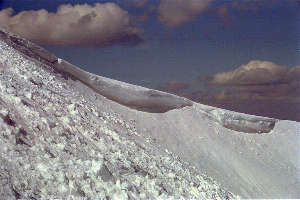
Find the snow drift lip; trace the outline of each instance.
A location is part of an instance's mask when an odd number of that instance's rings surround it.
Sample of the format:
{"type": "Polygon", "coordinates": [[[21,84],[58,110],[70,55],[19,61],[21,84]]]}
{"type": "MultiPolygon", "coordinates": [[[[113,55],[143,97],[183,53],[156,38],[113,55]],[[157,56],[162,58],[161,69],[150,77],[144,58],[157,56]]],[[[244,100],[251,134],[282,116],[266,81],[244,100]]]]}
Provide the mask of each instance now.
{"type": "Polygon", "coordinates": [[[251,134],[258,134],[269,133],[274,130],[276,123],[281,120],[271,118],[258,116],[226,110],[224,109],[218,108],[196,103],[198,104],[194,104],[195,109],[205,113],[209,118],[225,128],[228,129],[239,132],[251,134]]]}
{"type": "Polygon", "coordinates": [[[45,64],[51,64],[55,62],[56,62],[57,58],[56,56],[47,51],[41,47],[29,41],[11,33],[7,32],[4,30],[0,29],[0,39],[5,42],[10,46],[27,56],[31,58],[35,59],[45,64]]]}
{"type": "MultiPolygon", "coordinates": [[[[25,55],[40,62],[52,67],[59,72],[65,74],[74,79],[78,80],[92,89],[97,93],[113,101],[136,110],[153,113],[164,113],[172,110],[195,105],[192,101],[175,95],[134,85],[95,75],[87,72],[59,58],[35,44],[18,36],[0,29],[0,39],[7,43],[9,45],[25,55]]],[[[218,123],[224,127],[236,131],[250,133],[268,133],[272,131],[277,121],[274,119],[248,115],[215,108],[208,110],[209,115],[218,123]]],[[[201,110],[207,110],[202,106],[201,110]]]]}
{"type": "Polygon", "coordinates": [[[210,112],[214,117],[216,121],[224,127],[228,129],[240,132],[256,134],[269,133],[274,129],[275,125],[278,120],[270,118],[262,117],[240,113],[233,112],[231,111],[227,111],[220,109],[216,110],[212,110],[214,111],[210,112]]]}
{"type": "Polygon", "coordinates": [[[0,39],[20,52],[29,57],[39,61],[47,65],[52,66],[59,72],[66,74],[75,79],[80,81],[101,95],[122,105],[141,111],[155,113],[163,113],[171,110],[193,105],[193,102],[187,99],[175,95],[130,84],[95,75],[87,72],[59,58],[42,48],[29,41],[18,36],[0,29],[0,39]]]}
{"type": "Polygon", "coordinates": [[[80,81],[98,93],[105,97],[118,103],[137,110],[146,112],[157,113],[163,113],[171,110],[193,105],[193,102],[189,100],[182,97],[159,91],[142,87],[111,79],[99,76],[86,72],[62,59],[58,59],[54,66],[57,70],[61,71],[70,75],[74,78],[80,81]]]}

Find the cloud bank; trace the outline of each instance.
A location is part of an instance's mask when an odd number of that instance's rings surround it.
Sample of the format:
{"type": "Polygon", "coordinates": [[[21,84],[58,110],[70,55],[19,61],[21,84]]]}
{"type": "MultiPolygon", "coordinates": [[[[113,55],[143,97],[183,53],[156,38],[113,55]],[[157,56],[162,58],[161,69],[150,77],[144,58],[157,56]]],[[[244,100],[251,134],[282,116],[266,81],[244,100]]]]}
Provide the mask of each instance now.
{"type": "Polygon", "coordinates": [[[71,6],[73,5],[62,5],[58,8],[56,13],[50,13],[43,9],[35,11],[24,11],[13,15],[14,10],[10,8],[0,11],[0,27],[4,28],[10,31],[20,35],[25,38],[42,45],[69,46],[105,46],[117,43],[134,44],[141,42],[140,36],[143,32],[141,29],[131,26],[130,17],[127,11],[123,10],[117,5],[113,3],[105,3],[103,4],[97,3],[92,6],[87,4],[71,6]]]}
{"type": "MultiPolygon", "coordinates": [[[[221,107],[236,111],[282,119],[287,119],[300,121],[300,66],[291,67],[291,68],[279,65],[271,62],[255,60],[241,66],[235,70],[230,72],[218,73],[211,78],[207,80],[207,85],[216,91],[211,95],[210,102],[214,102],[215,106],[221,107]]],[[[200,96],[198,101],[202,101],[200,96]]]]}
{"type": "Polygon", "coordinates": [[[220,85],[252,85],[273,84],[287,82],[289,82],[297,78],[297,73],[299,73],[299,67],[295,67],[290,69],[288,68],[271,62],[265,61],[254,60],[245,65],[240,66],[240,67],[233,71],[229,72],[218,73],[213,76],[211,80],[208,81],[209,84],[220,85]]]}
{"type": "Polygon", "coordinates": [[[157,89],[179,95],[200,103],[208,105],[227,109],[239,112],[262,116],[284,119],[300,121],[300,66],[288,67],[283,66],[267,61],[252,60],[247,64],[243,65],[232,71],[228,72],[218,73],[211,77],[202,77],[197,84],[187,85],[189,84],[174,81],[161,85],[157,89]]]}
{"type": "Polygon", "coordinates": [[[161,23],[165,24],[170,27],[175,27],[190,21],[209,7],[210,2],[214,1],[212,0],[161,0],[158,9],[158,18],[161,23]]]}

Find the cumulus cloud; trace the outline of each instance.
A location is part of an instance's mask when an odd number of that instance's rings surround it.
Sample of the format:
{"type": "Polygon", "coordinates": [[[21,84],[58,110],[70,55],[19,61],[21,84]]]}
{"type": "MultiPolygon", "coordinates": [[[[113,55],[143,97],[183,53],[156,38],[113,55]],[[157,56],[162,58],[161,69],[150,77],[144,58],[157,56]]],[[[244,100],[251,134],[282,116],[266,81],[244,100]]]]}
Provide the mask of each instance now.
{"type": "Polygon", "coordinates": [[[130,16],[128,12],[122,9],[117,5],[113,3],[105,3],[103,4],[97,3],[92,6],[87,4],[79,5],[62,5],[58,8],[56,13],[49,12],[43,9],[35,11],[24,11],[13,15],[13,9],[10,8],[0,11],[0,27],[4,28],[10,31],[20,35],[34,42],[44,45],[73,46],[104,46],[116,43],[126,43],[131,44],[141,42],[140,34],[142,34],[142,30],[132,26],[130,20],[130,16]]]}
{"type": "Polygon", "coordinates": [[[189,90],[191,91],[184,96],[198,102],[209,105],[245,113],[263,116],[300,121],[300,66],[290,67],[282,66],[271,62],[254,60],[245,65],[242,65],[237,69],[230,72],[218,73],[211,77],[201,78],[200,83],[189,90]],[[201,88],[202,82],[207,82],[206,87],[201,88]]]}
{"type": "Polygon", "coordinates": [[[224,88],[220,94],[220,96],[229,98],[244,99],[248,98],[257,99],[283,99],[287,100],[291,102],[300,102],[300,66],[296,66],[290,68],[272,63],[267,61],[257,61],[252,61],[247,64],[242,66],[231,72],[218,73],[211,78],[206,81],[212,86],[222,87],[224,88]]]}
{"type": "Polygon", "coordinates": [[[284,119],[300,121],[300,66],[290,67],[282,66],[271,62],[254,60],[230,72],[219,73],[211,77],[202,77],[196,82],[188,84],[182,82],[172,81],[161,85],[156,89],[176,94],[187,98],[199,103],[222,108],[255,115],[284,119]],[[202,84],[206,82],[207,84],[202,84]]]}
{"type": "Polygon", "coordinates": [[[294,66],[296,67],[292,67],[288,72],[284,78],[284,79],[287,83],[288,80],[288,82],[295,81],[300,81],[300,66],[294,66]]]}
{"type": "Polygon", "coordinates": [[[158,8],[158,18],[161,23],[165,24],[170,27],[175,27],[187,22],[191,21],[194,18],[200,14],[209,7],[210,2],[214,1],[212,0],[161,0],[159,5],[158,8]]]}
{"type": "MultiPolygon", "coordinates": [[[[229,72],[218,73],[213,76],[208,82],[209,84],[222,85],[253,85],[268,84],[272,84],[290,81],[288,77],[294,75],[288,75],[289,68],[271,62],[265,61],[254,60],[245,65],[240,66],[240,67],[233,71],[229,72]]],[[[289,70],[296,70],[299,68],[293,68],[289,70]]]]}

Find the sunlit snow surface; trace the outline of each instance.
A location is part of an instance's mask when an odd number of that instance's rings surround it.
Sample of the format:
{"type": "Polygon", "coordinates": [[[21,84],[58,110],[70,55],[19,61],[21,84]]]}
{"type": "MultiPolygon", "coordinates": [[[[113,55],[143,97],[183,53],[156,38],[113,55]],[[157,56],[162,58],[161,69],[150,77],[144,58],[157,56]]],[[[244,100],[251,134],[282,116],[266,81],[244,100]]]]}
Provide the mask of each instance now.
{"type": "MultiPolygon", "coordinates": [[[[14,40],[3,38],[6,34],[2,32],[2,40],[9,44],[8,46],[1,42],[1,59],[1,64],[3,65],[2,80],[6,81],[4,72],[13,70],[18,79],[27,80],[38,87],[42,85],[48,89],[38,92],[41,96],[39,109],[45,111],[31,113],[27,119],[41,117],[40,124],[31,124],[27,127],[38,127],[52,131],[51,125],[43,124],[43,120],[50,120],[49,116],[39,116],[42,112],[56,108],[47,103],[47,98],[43,101],[42,96],[61,99],[61,104],[68,103],[67,107],[61,108],[65,111],[52,110],[55,120],[64,127],[69,127],[71,131],[66,133],[66,138],[79,132],[83,137],[92,139],[99,132],[111,135],[113,143],[124,140],[119,138],[123,132],[113,130],[117,127],[113,122],[113,118],[109,117],[99,121],[92,119],[100,113],[114,113],[122,117],[122,122],[130,124],[133,136],[135,133],[154,142],[157,149],[166,149],[197,167],[198,172],[202,172],[212,177],[224,187],[241,197],[256,198],[300,198],[299,189],[299,157],[300,123],[248,115],[202,105],[177,96],[117,81],[87,73],[63,60],[59,60],[53,55],[29,43],[24,42],[16,37],[14,40]],[[42,73],[32,71],[32,66],[26,64],[28,71],[22,67],[24,62],[30,62],[25,58],[21,58],[16,51],[12,51],[11,46],[30,57],[32,64],[44,68],[42,73]],[[89,121],[81,122],[72,120],[72,116],[78,116],[89,121]],[[55,93],[51,93],[51,87],[59,88],[55,93]],[[88,126],[94,127],[94,132],[89,132],[88,126]],[[106,123],[110,124],[111,128],[104,128],[106,123]],[[6,55],[12,52],[15,52],[11,55],[6,55]],[[83,111],[81,107],[86,107],[83,111]],[[73,130],[76,126],[78,130],[73,130]],[[20,66],[22,70],[16,66],[20,66]]],[[[29,97],[34,98],[35,94],[28,95],[25,89],[16,96],[13,84],[9,87],[1,82],[0,86],[1,90],[6,92],[2,100],[10,105],[22,105],[17,113],[21,113],[28,109],[24,104],[34,104],[29,97]]],[[[29,139],[21,138],[21,142],[35,148],[29,139]]],[[[8,111],[3,109],[1,116],[8,116],[8,111]]],[[[62,191],[73,191],[69,188],[76,187],[68,185],[68,189],[62,189],[62,191]]],[[[120,182],[116,182],[117,188],[124,187],[120,182]]],[[[179,174],[174,175],[170,174],[170,178],[176,178],[179,174]]],[[[186,194],[195,194],[194,189],[186,194]]],[[[103,174],[109,174],[105,167],[103,174]]],[[[168,188],[166,193],[171,193],[172,189],[168,188]]],[[[7,123],[9,119],[2,117],[7,123]]],[[[98,145],[91,141],[91,145],[98,145]]],[[[94,165],[90,162],[87,166],[94,165]]],[[[45,171],[45,167],[39,167],[45,171]]],[[[125,124],[123,130],[127,129],[125,124]]],[[[53,155],[60,153],[56,151],[53,155]]]]}

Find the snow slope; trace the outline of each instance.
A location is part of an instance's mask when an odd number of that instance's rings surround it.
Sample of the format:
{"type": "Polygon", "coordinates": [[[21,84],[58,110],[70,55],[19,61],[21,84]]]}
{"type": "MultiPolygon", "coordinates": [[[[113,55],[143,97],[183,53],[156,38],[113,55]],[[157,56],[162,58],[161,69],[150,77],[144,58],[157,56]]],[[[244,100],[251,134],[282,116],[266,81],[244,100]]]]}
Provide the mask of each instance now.
{"type": "Polygon", "coordinates": [[[300,157],[299,147],[300,137],[300,123],[291,121],[285,121],[233,112],[199,104],[178,96],[125,83],[88,73],[69,63],[56,57],[43,49],[17,36],[1,31],[1,40],[30,59],[42,63],[41,67],[46,66],[50,69],[55,69],[51,73],[54,79],[64,79],[68,87],[80,95],[90,104],[104,112],[118,113],[125,121],[131,122],[141,137],[152,139],[158,148],[167,149],[182,159],[197,167],[198,172],[205,173],[215,179],[224,187],[243,198],[300,198],[299,185],[300,175],[299,171],[300,157]]]}

